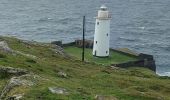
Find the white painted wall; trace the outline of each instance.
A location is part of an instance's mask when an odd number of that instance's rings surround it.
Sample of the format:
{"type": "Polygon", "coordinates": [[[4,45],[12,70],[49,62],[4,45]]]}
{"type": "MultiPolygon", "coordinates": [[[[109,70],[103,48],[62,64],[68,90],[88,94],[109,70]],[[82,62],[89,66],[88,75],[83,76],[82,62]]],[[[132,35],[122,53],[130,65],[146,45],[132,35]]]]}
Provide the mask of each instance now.
{"type": "Polygon", "coordinates": [[[96,18],[95,31],[94,38],[93,53],[94,56],[102,57],[106,57],[109,56],[109,50],[110,46],[109,48],[110,32],[110,19],[111,19],[109,15],[109,12],[106,10],[102,11],[104,10],[99,10],[98,12],[98,16],[96,18]]]}

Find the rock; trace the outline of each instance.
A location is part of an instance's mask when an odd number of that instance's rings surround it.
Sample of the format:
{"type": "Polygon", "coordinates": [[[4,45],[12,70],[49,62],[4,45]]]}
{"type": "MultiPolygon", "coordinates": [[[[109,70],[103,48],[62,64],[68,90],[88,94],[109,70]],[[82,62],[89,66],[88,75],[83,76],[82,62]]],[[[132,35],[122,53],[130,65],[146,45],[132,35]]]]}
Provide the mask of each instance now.
{"type": "Polygon", "coordinates": [[[8,53],[17,54],[22,55],[28,57],[34,58],[34,59],[38,57],[35,56],[30,54],[26,54],[20,51],[18,51],[11,49],[8,45],[6,41],[0,41],[0,50],[1,50],[8,53]]]}
{"type": "Polygon", "coordinates": [[[9,53],[13,53],[13,51],[8,45],[6,41],[0,41],[0,50],[4,50],[2,51],[9,53]]]}
{"type": "Polygon", "coordinates": [[[20,77],[15,77],[11,78],[11,79],[9,83],[10,86],[11,84],[11,88],[13,86],[18,86],[22,85],[27,86],[33,86],[35,84],[33,82],[29,80],[23,79],[20,77]]]}
{"type": "Polygon", "coordinates": [[[22,99],[24,94],[17,94],[12,96],[11,96],[6,99],[8,100],[21,100],[22,99]]]}
{"type": "Polygon", "coordinates": [[[28,71],[23,69],[18,68],[6,67],[0,66],[0,72],[4,72],[10,75],[17,76],[19,77],[12,77],[10,80],[1,92],[0,96],[0,100],[5,97],[8,92],[16,86],[24,85],[28,85],[29,86],[33,85],[33,83],[29,81],[22,79],[22,75],[23,76],[28,73],[28,71]]]}
{"type": "MultiPolygon", "coordinates": [[[[41,77],[37,76],[39,75],[29,74],[24,74],[26,75],[22,75],[17,77],[12,77],[8,83],[1,92],[0,96],[0,100],[3,98],[5,98],[6,94],[12,90],[14,88],[18,86],[26,86],[30,87],[36,84],[36,82],[38,82],[41,77]]],[[[16,100],[14,99],[8,99],[11,100],[16,100]]]]}
{"type": "Polygon", "coordinates": [[[68,94],[67,90],[63,88],[53,87],[49,87],[49,91],[54,94],[68,94]]]}
{"type": "Polygon", "coordinates": [[[57,73],[58,76],[63,78],[67,78],[67,74],[65,73],[60,71],[60,72],[57,73]]]}
{"type": "Polygon", "coordinates": [[[62,41],[52,41],[51,44],[56,44],[54,45],[62,46],[62,41]]]}
{"type": "Polygon", "coordinates": [[[64,49],[61,47],[57,45],[56,44],[53,48],[53,52],[54,50],[55,52],[60,54],[63,55],[64,53],[64,49]]]}
{"type": "Polygon", "coordinates": [[[56,53],[61,55],[66,58],[71,58],[64,50],[61,46],[56,45],[52,45],[54,46],[51,48],[52,51],[56,53]]]}
{"type": "Polygon", "coordinates": [[[0,72],[4,72],[9,74],[12,75],[20,76],[21,75],[28,74],[28,71],[23,69],[17,68],[8,67],[0,66],[0,72]]]}
{"type": "Polygon", "coordinates": [[[108,96],[96,95],[95,98],[95,100],[118,100],[116,97],[112,96],[108,96]]]}
{"type": "Polygon", "coordinates": [[[47,43],[41,43],[33,40],[29,41],[31,40],[20,40],[19,39],[20,43],[26,44],[25,45],[30,47],[31,46],[33,45],[38,46],[49,46],[49,44],[47,43]]]}
{"type": "Polygon", "coordinates": [[[120,69],[120,68],[115,66],[111,66],[111,69],[118,70],[116,69],[120,69]]]}
{"type": "Polygon", "coordinates": [[[17,54],[21,55],[31,58],[36,59],[39,58],[34,55],[24,53],[20,51],[13,51],[17,54]]]}

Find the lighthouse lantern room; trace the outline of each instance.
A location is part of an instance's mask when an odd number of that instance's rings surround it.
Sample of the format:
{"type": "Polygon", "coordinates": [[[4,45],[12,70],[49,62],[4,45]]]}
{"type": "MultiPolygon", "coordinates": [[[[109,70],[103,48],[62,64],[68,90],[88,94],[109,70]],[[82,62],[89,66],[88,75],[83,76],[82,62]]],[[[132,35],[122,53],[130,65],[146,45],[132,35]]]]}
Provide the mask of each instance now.
{"type": "Polygon", "coordinates": [[[93,51],[93,55],[99,57],[108,57],[109,55],[109,48],[110,32],[110,23],[111,17],[108,10],[107,11],[107,7],[103,5],[104,6],[101,6],[99,11],[98,12],[98,16],[94,18],[96,18],[95,29],[94,40],[93,51]]]}

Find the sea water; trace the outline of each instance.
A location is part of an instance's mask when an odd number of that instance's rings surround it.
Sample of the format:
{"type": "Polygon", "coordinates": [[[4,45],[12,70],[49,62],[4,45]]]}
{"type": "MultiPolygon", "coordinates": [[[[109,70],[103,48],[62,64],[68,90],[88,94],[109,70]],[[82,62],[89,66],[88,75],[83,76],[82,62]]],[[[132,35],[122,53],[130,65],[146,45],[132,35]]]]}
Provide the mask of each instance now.
{"type": "Polygon", "coordinates": [[[154,57],[156,60],[157,69],[157,73],[161,75],[170,75],[170,5],[170,0],[0,0],[0,35],[10,36],[14,36],[21,39],[32,40],[42,42],[49,42],[57,40],[61,40],[64,42],[68,42],[73,41],[82,37],[82,16],[86,15],[86,38],[93,39],[94,31],[95,17],[99,8],[102,4],[106,5],[111,13],[112,17],[111,26],[111,35],[110,46],[113,48],[129,48],[135,51],[154,55],[154,57]]]}

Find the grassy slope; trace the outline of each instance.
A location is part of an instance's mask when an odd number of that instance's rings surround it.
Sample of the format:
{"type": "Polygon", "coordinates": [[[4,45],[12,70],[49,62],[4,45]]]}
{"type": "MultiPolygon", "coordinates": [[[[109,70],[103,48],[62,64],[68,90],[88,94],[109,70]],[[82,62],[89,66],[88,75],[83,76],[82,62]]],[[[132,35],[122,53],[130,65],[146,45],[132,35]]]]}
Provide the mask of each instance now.
{"type": "MultiPolygon", "coordinates": [[[[93,57],[92,54],[92,49],[87,49],[86,47],[85,52],[85,57],[87,61],[95,62],[99,64],[103,64],[108,65],[113,64],[120,63],[124,62],[137,60],[137,58],[131,57],[124,55],[121,54],[116,52],[110,51],[110,56],[107,58],[101,58],[93,57]]],[[[70,53],[70,54],[78,59],[81,59],[82,52],[81,48],[70,46],[71,47],[66,47],[64,48],[66,52],[70,53]]]]}
{"type": "MultiPolygon", "coordinates": [[[[30,44],[26,44],[21,42],[16,39],[10,38],[3,38],[8,42],[9,46],[15,50],[22,51],[22,52],[34,55],[38,57],[38,59],[34,59],[20,55],[15,55],[7,54],[0,52],[1,55],[5,55],[0,59],[0,65],[16,67],[23,68],[31,71],[47,79],[46,81],[42,81],[38,84],[32,87],[17,87],[8,94],[25,93],[24,99],[29,100],[56,100],[60,99],[79,100],[93,100],[96,94],[103,95],[112,95],[122,100],[158,100],[163,97],[166,100],[170,100],[169,93],[170,95],[170,79],[163,79],[154,74],[153,72],[146,69],[141,68],[119,69],[112,70],[109,68],[101,65],[97,65],[92,63],[84,63],[78,60],[74,59],[69,59],[65,58],[60,55],[55,53],[50,49],[53,45],[46,45],[46,46],[30,44]],[[68,95],[60,95],[52,94],[48,91],[48,87],[52,87],[50,86],[62,87],[67,89],[71,93],[68,95]],[[68,74],[68,78],[63,78],[57,77],[57,71],[63,71],[68,74]]],[[[0,79],[0,88],[1,88],[6,79],[0,79]]]]}

